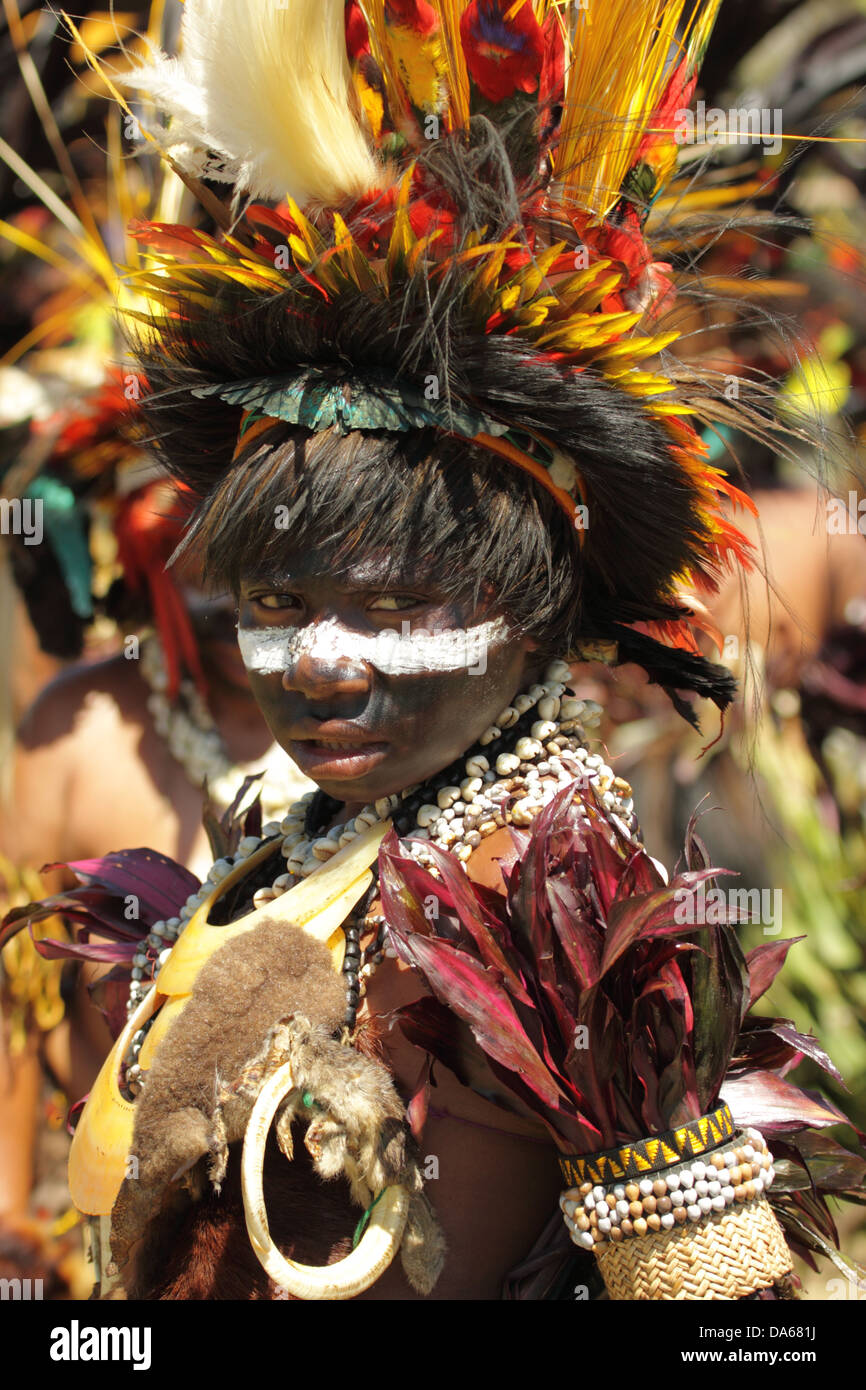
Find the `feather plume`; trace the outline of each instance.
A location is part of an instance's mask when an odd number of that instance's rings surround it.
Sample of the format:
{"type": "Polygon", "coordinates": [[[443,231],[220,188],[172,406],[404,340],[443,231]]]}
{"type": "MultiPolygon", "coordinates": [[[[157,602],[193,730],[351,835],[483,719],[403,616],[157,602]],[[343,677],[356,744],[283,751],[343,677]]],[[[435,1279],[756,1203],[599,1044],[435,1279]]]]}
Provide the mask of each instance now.
{"type": "Polygon", "coordinates": [[[186,0],[179,57],[171,58],[155,49],[152,61],[138,67],[124,84],[146,92],[171,118],[170,128],[161,137],[165,149],[187,173],[228,182],[258,197],[280,198],[289,193],[300,202],[337,205],[381,185],[383,172],[370,150],[356,116],[357,105],[346,48],[343,0],[295,0],[280,5],[273,0],[186,0]]]}

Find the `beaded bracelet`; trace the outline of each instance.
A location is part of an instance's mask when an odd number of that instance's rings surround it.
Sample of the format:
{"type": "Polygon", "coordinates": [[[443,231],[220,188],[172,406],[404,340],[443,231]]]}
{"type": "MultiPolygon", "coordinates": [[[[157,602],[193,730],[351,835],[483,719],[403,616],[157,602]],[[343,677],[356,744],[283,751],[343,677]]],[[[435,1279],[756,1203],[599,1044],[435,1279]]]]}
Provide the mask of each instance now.
{"type": "Polygon", "coordinates": [[[586,1182],[561,1194],[560,1205],[573,1241],[583,1248],[673,1229],[677,1225],[702,1221],[715,1212],[759,1198],[770,1187],[775,1175],[772,1157],[761,1134],[755,1128],[736,1134],[730,1144],[700,1158],[638,1180],[607,1186],[586,1182]]]}

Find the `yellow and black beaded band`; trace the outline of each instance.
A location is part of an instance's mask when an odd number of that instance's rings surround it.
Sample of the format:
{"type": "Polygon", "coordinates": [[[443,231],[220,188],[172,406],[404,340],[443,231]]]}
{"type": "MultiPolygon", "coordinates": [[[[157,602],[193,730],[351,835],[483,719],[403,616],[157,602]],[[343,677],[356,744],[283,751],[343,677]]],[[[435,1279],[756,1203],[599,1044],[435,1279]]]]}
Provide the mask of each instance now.
{"type": "Polygon", "coordinates": [[[614,1181],[652,1173],[711,1150],[731,1137],[734,1132],[733,1118],[727,1105],[722,1103],[717,1109],[687,1124],[647,1139],[631,1142],[620,1147],[588,1156],[559,1155],[559,1164],[566,1183],[570,1188],[587,1181],[603,1185],[614,1181]]]}

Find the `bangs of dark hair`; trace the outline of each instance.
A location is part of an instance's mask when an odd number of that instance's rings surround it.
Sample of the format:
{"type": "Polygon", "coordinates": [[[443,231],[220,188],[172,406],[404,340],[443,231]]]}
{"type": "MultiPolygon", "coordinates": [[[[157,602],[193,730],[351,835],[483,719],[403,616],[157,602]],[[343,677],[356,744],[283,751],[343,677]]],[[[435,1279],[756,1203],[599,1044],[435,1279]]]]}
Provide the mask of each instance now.
{"type": "Polygon", "coordinates": [[[489,585],[497,603],[521,631],[532,635],[546,655],[565,651],[575,639],[579,624],[580,558],[565,515],[543,487],[468,443],[427,430],[403,434],[312,432],[279,423],[239,454],[235,463],[201,503],[182,548],[195,544],[204,555],[204,578],[209,585],[237,592],[244,574],[279,574],[288,553],[316,549],[328,571],[337,573],[373,552],[383,559],[385,578],[427,571],[447,598],[476,600],[489,585]]]}

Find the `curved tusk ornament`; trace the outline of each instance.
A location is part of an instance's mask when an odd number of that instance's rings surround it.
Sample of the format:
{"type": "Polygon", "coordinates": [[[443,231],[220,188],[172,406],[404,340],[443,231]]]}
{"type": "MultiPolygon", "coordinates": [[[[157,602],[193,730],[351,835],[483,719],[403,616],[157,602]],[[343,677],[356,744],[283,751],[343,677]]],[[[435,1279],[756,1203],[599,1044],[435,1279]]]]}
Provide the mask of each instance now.
{"type": "Polygon", "coordinates": [[[387,1188],[371,1213],[369,1224],[357,1248],[339,1262],[323,1267],[307,1266],[288,1259],[278,1250],[270,1235],[263,1195],[263,1163],[268,1132],[279,1104],[294,1087],[291,1064],[287,1062],[270,1076],[261,1089],[250,1116],[244,1139],[241,1179],[247,1231],[257,1258],[271,1279],[299,1300],[346,1300],[354,1297],[370,1287],[388,1268],[399,1248],[408,1216],[409,1194],[402,1185],[387,1188]]]}

